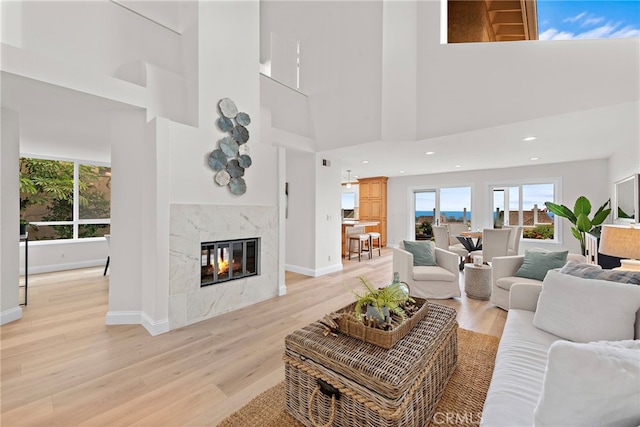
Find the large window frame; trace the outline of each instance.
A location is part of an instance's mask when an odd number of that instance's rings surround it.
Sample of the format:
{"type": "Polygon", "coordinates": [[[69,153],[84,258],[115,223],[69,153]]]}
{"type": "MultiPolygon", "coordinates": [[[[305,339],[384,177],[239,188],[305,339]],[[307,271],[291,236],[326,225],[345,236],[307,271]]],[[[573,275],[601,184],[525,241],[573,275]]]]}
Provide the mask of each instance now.
{"type": "MultiPolygon", "coordinates": [[[[527,179],[497,182],[489,184],[487,194],[487,211],[492,222],[495,217],[494,191],[505,190],[504,195],[503,205],[509,206],[509,211],[514,212],[513,200],[516,199],[517,203],[518,220],[516,224],[510,222],[509,215],[504,214],[504,225],[509,225],[514,226],[523,225],[524,219],[524,211],[530,211],[529,205],[524,206],[523,187],[530,186],[547,185],[551,185],[553,189],[553,195],[550,200],[541,200],[538,204],[539,209],[546,209],[544,202],[549,201],[557,203],[562,199],[560,178],[542,178],[538,179],[527,179]],[[517,191],[517,196],[510,194],[517,191]]],[[[563,238],[562,222],[560,217],[553,215],[553,227],[554,231],[552,239],[540,239],[528,238],[523,235],[522,241],[526,242],[544,244],[562,244],[563,238]]]]}
{"type": "MultiPolygon", "coordinates": [[[[79,228],[84,225],[110,225],[110,214],[108,218],[90,218],[80,219],[80,166],[111,167],[110,163],[91,160],[37,155],[25,153],[21,153],[19,158],[24,158],[73,163],[73,211],[72,220],[48,221],[29,221],[29,225],[40,226],[52,226],[71,225],[73,229],[73,237],[69,239],[67,238],[57,238],[42,240],[37,240],[32,243],[78,242],[83,242],[95,240],[102,240],[105,238],[100,236],[92,237],[79,237],[79,228]]],[[[109,212],[111,202],[109,200],[109,212]]]]}
{"type": "MultiPolygon", "coordinates": [[[[410,198],[410,209],[409,209],[412,219],[409,223],[414,225],[410,230],[410,235],[414,240],[416,237],[416,232],[417,224],[415,224],[416,214],[417,210],[416,201],[417,194],[422,193],[433,193],[434,197],[434,201],[433,214],[434,220],[431,225],[434,226],[447,224],[447,221],[441,222],[440,218],[443,213],[442,208],[442,192],[451,189],[468,189],[469,195],[469,207],[466,220],[468,224],[471,224],[473,211],[473,185],[447,185],[445,186],[420,187],[410,188],[411,197],[410,198]]],[[[443,212],[452,212],[450,210],[443,212]]]]}

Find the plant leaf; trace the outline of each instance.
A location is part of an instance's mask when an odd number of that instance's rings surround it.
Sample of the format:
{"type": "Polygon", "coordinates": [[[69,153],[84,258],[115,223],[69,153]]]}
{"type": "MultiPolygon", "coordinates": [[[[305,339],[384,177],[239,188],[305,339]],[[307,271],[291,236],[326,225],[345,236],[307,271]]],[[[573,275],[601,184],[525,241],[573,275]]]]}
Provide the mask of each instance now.
{"type": "Polygon", "coordinates": [[[571,230],[572,233],[575,238],[579,240],[582,240],[582,234],[576,227],[572,227],[571,230]]]}
{"type": "Polygon", "coordinates": [[[594,217],[591,222],[592,222],[592,226],[594,227],[598,226],[603,223],[606,218],[607,218],[611,211],[611,209],[604,209],[606,210],[599,211],[594,217]]]}
{"type": "Polygon", "coordinates": [[[586,216],[590,215],[591,209],[591,204],[588,199],[584,196],[579,196],[575,203],[574,212],[574,213],[577,218],[580,214],[584,214],[586,216]]]}
{"type": "Polygon", "coordinates": [[[575,224],[577,219],[573,212],[567,207],[563,205],[559,205],[551,202],[545,202],[546,208],[554,214],[567,219],[572,223],[575,224]]]}
{"type": "Polygon", "coordinates": [[[581,213],[577,216],[576,228],[581,232],[586,232],[590,231],[592,227],[592,223],[590,219],[588,218],[587,214],[581,213]]]}

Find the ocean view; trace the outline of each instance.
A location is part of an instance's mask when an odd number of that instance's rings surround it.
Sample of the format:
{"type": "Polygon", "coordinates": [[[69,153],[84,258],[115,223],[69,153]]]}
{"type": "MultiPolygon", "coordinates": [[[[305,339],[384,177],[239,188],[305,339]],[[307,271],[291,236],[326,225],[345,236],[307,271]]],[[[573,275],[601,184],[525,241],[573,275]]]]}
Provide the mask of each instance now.
{"type": "MultiPolygon", "coordinates": [[[[447,218],[455,217],[454,218],[459,221],[463,219],[463,211],[441,211],[440,214],[447,218]]],[[[415,215],[417,219],[417,217],[424,216],[433,216],[433,211],[416,211],[415,215]]],[[[466,216],[467,220],[471,220],[471,211],[467,211],[466,216]]]]}

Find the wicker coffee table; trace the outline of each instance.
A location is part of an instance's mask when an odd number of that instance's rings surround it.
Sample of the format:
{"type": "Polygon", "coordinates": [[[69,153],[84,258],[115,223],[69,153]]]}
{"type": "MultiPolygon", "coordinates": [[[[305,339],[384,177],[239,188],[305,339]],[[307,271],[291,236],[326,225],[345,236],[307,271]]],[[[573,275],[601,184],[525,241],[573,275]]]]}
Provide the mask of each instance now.
{"type": "Polygon", "coordinates": [[[464,270],[465,280],[465,293],[470,298],[480,300],[490,300],[491,290],[492,267],[487,265],[478,266],[474,264],[465,264],[464,270]]]}
{"type": "Polygon", "coordinates": [[[432,418],[439,400],[455,368],[457,361],[457,332],[456,311],[449,307],[429,303],[428,314],[389,350],[343,334],[325,336],[326,329],[320,322],[315,322],[288,335],[285,340],[285,382],[287,411],[305,426],[394,427],[425,427],[432,418]]]}

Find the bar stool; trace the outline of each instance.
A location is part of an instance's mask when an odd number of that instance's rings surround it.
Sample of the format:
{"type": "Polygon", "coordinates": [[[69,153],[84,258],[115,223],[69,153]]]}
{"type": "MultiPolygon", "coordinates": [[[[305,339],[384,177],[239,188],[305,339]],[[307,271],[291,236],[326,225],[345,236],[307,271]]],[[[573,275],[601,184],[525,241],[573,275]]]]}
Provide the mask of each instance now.
{"type": "Polygon", "coordinates": [[[360,263],[362,254],[365,250],[365,242],[370,256],[369,235],[364,232],[364,227],[360,226],[355,226],[346,230],[347,236],[346,240],[347,244],[346,258],[350,260],[352,252],[358,253],[358,259],[360,263]],[[353,250],[354,244],[357,250],[353,250]]]}
{"type": "Polygon", "coordinates": [[[376,248],[378,251],[380,257],[381,255],[381,236],[379,232],[370,232],[368,233],[369,237],[369,244],[370,256],[372,259],[373,253],[373,252],[376,248]],[[376,245],[374,245],[374,240],[377,240],[376,245]]]}

